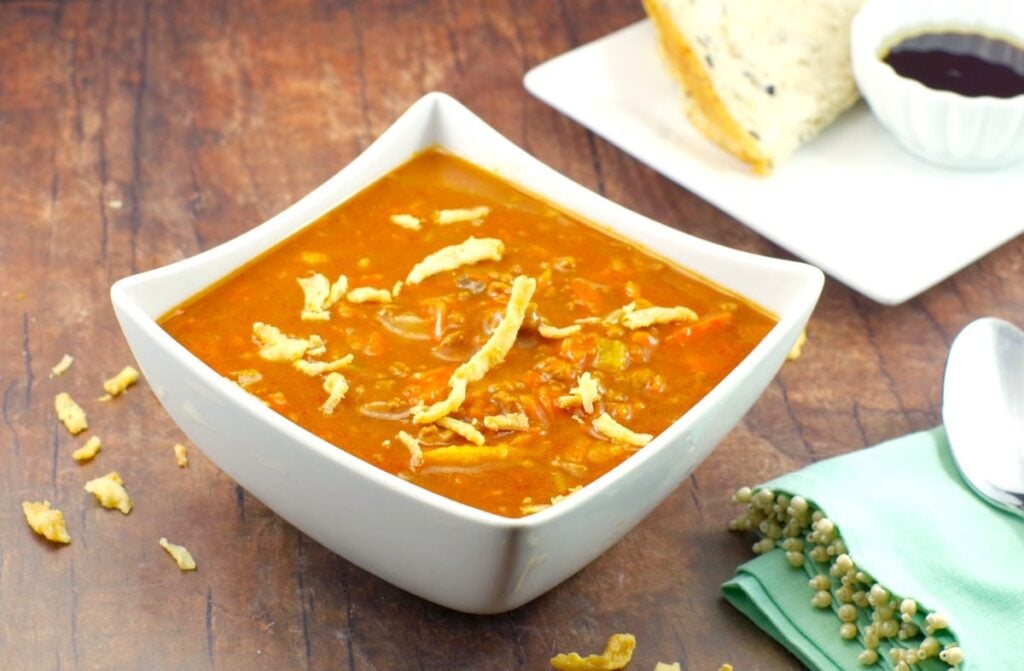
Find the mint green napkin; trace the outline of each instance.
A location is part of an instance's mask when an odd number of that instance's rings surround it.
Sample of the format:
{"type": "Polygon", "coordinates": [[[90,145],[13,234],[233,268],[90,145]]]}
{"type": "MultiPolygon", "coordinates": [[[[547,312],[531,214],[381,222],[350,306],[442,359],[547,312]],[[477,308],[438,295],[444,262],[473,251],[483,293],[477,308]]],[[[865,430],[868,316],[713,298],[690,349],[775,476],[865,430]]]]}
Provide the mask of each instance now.
{"type": "MultiPolygon", "coordinates": [[[[951,626],[937,638],[945,642],[954,635],[966,657],[958,668],[964,671],[1024,671],[1024,519],[986,504],[964,483],[952,459],[943,429],[939,428],[902,437],[870,448],[818,463],[764,484],[773,491],[801,495],[834,521],[854,562],[893,594],[917,599],[920,608],[947,614],[951,626]]],[[[722,586],[728,601],[815,671],[860,669],[856,656],[865,648],[859,640],[845,641],[839,637],[835,601],[830,608],[818,609],[809,604],[814,591],[807,586],[809,576],[821,572],[822,566],[809,561],[802,568],[790,568],[781,549],[775,549],[740,566],[736,577],[722,586]]],[[[913,669],[945,669],[949,666],[930,658],[913,669]]],[[[876,669],[893,669],[887,654],[881,654],[876,669]]]]}

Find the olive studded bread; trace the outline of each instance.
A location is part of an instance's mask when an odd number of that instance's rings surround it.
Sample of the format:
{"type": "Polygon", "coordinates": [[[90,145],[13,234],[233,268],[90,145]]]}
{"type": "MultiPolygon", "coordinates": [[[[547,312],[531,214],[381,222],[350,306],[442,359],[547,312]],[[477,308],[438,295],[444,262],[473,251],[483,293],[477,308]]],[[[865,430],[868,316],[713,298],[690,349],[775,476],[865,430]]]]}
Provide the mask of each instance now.
{"type": "Polygon", "coordinates": [[[850,22],[864,0],[642,0],[656,27],[663,54],[686,92],[688,117],[697,129],[709,139],[750,165],[757,173],[766,173],[824,128],[859,98],[852,74],[849,55],[850,22]]]}

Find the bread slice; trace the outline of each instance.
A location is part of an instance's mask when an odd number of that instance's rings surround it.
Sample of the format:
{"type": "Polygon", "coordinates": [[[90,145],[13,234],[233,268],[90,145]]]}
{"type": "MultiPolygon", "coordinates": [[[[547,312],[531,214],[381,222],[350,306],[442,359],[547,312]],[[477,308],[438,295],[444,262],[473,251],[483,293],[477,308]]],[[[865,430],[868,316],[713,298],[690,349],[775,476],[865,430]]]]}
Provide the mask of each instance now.
{"type": "Polygon", "coordinates": [[[859,99],[848,54],[851,20],[865,0],[642,0],[657,30],[662,49],[671,69],[682,84],[688,99],[687,114],[694,126],[708,138],[750,165],[757,173],[767,173],[859,99]]]}

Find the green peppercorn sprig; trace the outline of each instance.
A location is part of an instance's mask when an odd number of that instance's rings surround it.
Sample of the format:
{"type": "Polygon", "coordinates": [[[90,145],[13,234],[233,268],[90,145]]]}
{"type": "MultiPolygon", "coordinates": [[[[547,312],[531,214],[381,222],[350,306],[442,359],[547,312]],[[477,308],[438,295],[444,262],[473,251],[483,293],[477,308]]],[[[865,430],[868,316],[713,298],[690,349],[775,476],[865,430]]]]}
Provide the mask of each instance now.
{"type": "Polygon", "coordinates": [[[838,633],[846,641],[858,640],[863,648],[857,659],[862,666],[876,666],[882,653],[887,653],[894,671],[910,671],[926,660],[937,659],[954,669],[966,659],[949,627],[948,619],[944,614],[923,610],[915,599],[897,597],[857,566],[851,558],[834,522],[801,496],[774,492],[766,487],[757,490],[742,486],[733,496],[733,501],[747,506],[745,512],[728,524],[731,531],[753,531],[760,537],[751,547],[756,554],[765,554],[780,548],[788,564],[795,569],[803,568],[810,577],[808,584],[812,591],[811,606],[822,609],[831,608],[840,622],[838,633]]]}

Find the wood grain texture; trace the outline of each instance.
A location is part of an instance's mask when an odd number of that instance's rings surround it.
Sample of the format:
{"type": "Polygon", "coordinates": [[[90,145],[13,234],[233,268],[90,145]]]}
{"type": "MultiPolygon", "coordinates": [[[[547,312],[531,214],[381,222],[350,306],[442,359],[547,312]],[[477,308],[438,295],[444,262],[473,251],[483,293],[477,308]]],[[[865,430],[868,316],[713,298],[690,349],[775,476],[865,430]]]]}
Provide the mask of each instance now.
{"type": "Polygon", "coordinates": [[[183,438],[142,382],[108,405],[97,403],[101,381],[131,360],[109,307],[108,288],[115,279],[214,247],[271,216],[340,169],[426,90],[450,92],[515,142],[568,176],[644,214],[705,238],[754,252],[786,257],[779,248],[527,95],[520,81],[526,69],[642,17],[639,2],[465,0],[362,2],[335,0],[5,0],[0,6],[0,420],[0,669],[543,669],[556,651],[599,649],[610,632],[631,631],[640,640],[632,669],[678,660],[687,671],[713,670],[727,660],[740,671],[799,669],[799,664],[720,599],[718,587],[749,554],[749,540],[725,533],[732,489],[939,422],[941,368],[951,339],[970,319],[989,314],[1024,323],[1023,241],[1016,239],[908,304],[884,308],[829,280],[813,320],[804,357],[786,366],[745,419],[682,486],[620,543],[567,582],[513,613],[489,617],[459,615],[406,594],[329,552],[278,518],[193,449],[188,470],[177,469],[171,446],[183,438]],[[73,438],[53,420],[52,398],[65,390],[81,401],[105,447],[95,462],[80,467],[69,455],[86,437],[73,438]],[[26,529],[19,503],[45,497],[65,512],[74,543],[53,548],[26,529]],[[121,471],[137,507],[129,517],[101,509],[81,490],[85,480],[113,469],[121,471]],[[200,564],[197,573],[180,574],[156,543],[160,535],[190,547],[200,564]],[[49,369],[67,351],[77,360],[65,377],[49,379],[49,369]]]}

